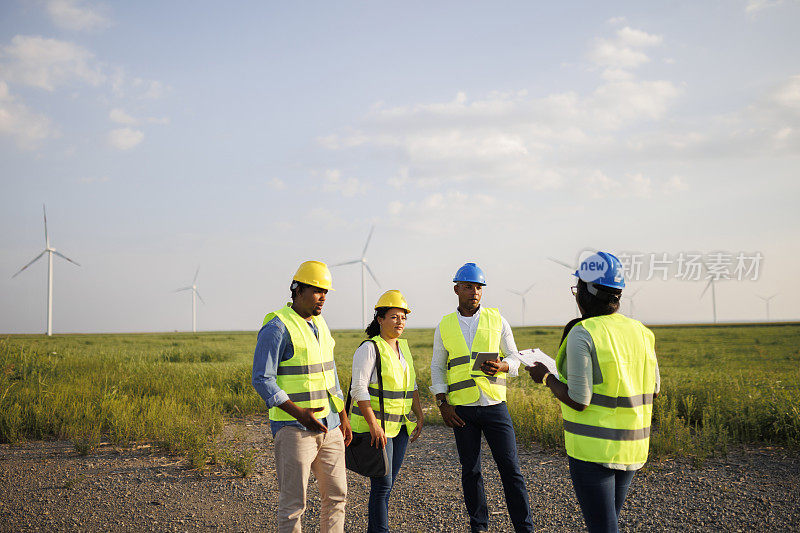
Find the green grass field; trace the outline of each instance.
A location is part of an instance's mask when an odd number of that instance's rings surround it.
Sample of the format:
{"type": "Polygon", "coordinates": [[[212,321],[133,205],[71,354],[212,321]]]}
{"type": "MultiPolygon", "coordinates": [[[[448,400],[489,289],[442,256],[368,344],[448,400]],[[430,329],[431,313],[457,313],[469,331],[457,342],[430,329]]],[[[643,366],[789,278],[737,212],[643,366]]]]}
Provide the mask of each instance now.
{"type": "MultiPolygon", "coordinates": [[[[88,453],[102,441],[124,444],[143,441],[155,442],[168,451],[184,453],[197,468],[219,455],[216,442],[226,419],[265,412],[264,405],[249,383],[256,332],[190,334],[142,334],[34,336],[7,336],[0,338],[0,442],[47,438],[70,439],[80,453],[88,453]]],[[[682,454],[700,460],[711,454],[725,453],[732,443],[754,443],[800,448],[800,324],[704,326],[667,326],[654,328],[662,377],[662,393],[656,401],[651,449],[656,458],[682,454]]],[[[525,374],[510,381],[508,403],[521,443],[535,442],[558,450],[563,444],[559,403],[525,374]]],[[[407,330],[428,422],[440,422],[428,386],[433,329],[407,330]]],[[[560,327],[515,328],[518,348],[538,347],[554,355],[560,336],[560,327]]],[[[352,354],[364,335],[356,331],[336,331],[336,360],[343,387],[349,382],[352,354]]]]}

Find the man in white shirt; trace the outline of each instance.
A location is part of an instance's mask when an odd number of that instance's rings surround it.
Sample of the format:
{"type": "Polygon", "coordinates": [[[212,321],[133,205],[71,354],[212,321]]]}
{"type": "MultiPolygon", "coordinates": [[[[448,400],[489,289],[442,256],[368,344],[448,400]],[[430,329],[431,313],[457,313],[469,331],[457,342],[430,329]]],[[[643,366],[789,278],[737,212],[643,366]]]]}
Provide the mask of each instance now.
{"type": "Polygon", "coordinates": [[[484,491],[480,460],[481,433],[486,437],[500,474],[510,517],[516,532],[532,532],[533,528],[526,487],[518,463],[515,432],[506,404],[506,376],[517,376],[520,362],[510,326],[497,309],[480,307],[480,302],[485,279],[483,272],[475,263],[467,263],[459,269],[454,278],[454,291],[458,297],[459,304],[456,311],[444,317],[435,331],[431,369],[432,392],[436,395],[437,402],[445,424],[453,429],[462,470],[462,487],[472,532],[488,531],[488,508],[484,491]],[[475,353],[486,352],[497,354],[497,358],[483,363],[478,371],[472,369],[475,353]]]}

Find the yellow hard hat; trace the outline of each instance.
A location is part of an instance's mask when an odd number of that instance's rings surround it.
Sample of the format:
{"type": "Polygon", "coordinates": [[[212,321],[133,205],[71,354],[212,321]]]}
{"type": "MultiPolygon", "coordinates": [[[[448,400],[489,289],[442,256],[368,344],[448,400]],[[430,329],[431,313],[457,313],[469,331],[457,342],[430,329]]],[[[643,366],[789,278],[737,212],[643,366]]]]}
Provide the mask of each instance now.
{"type": "Polygon", "coordinates": [[[380,298],[375,306],[375,310],[381,307],[391,307],[403,309],[407,313],[411,312],[406,300],[399,290],[387,290],[380,298]]]}
{"type": "Polygon", "coordinates": [[[301,283],[320,288],[333,291],[331,274],[326,264],[318,261],[305,261],[300,265],[292,279],[301,283]]]}

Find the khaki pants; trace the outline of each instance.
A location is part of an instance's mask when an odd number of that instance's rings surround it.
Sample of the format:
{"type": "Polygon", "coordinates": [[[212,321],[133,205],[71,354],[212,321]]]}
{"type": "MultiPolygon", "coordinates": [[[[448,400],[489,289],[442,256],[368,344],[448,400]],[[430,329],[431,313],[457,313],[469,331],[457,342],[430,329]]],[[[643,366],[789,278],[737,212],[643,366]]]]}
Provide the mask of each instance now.
{"type": "Polygon", "coordinates": [[[279,532],[301,533],[301,519],[306,507],[307,488],[310,472],[313,472],[318,483],[321,498],[320,531],[324,533],[339,533],[344,531],[345,503],[347,490],[343,435],[339,428],[323,433],[307,431],[291,426],[285,426],[277,432],[274,442],[275,458],[279,490],[278,518],[279,532]]]}

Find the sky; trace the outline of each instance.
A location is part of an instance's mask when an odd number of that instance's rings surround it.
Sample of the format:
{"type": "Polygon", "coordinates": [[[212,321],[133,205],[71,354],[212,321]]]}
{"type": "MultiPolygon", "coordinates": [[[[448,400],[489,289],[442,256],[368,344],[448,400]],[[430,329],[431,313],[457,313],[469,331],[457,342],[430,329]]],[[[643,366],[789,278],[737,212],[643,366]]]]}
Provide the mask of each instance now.
{"type": "MultiPolygon", "coordinates": [[[[374,225],[366,257],[380,285],[367,279],[368,307],[387,289],[401,289],[413,310],[407,327],[432,327],[457,305],[450,280],[462,263],[475,261],[487,274],[483,305],[498,307],[513,326],[523,324],[520,292],[528,289],[524,322],[528,325],[563,324],[575,314],[571,271],[549,258],[574,266],[586,250],[604,250],[621,256],[629,274],[621,311],[650,324],[713,321],[710,282],[713,278],[719,322],[765,320],[767,295],[771,320],[800,320],[797,273],[800,183],[800,2],[763,0],[659,2],[104,2],[89,0],[4,0],[0,8],[0,333],[42,333],[46,326],[47,257],[11,277],[44,249],[43,203],[52,246],[81,266],[54,258],[54,332],[191,331],[191,292],[173,292],[190,284],[198,268],[198,330],[257,330],[265,314],[288,301],[290,279],[300,262],[313,259],[332,264],[358,259],[374,225]]],[[[331,328],[361,327],[361,268],[355,264],[336,267],[324,312],[331,328]]]]}

